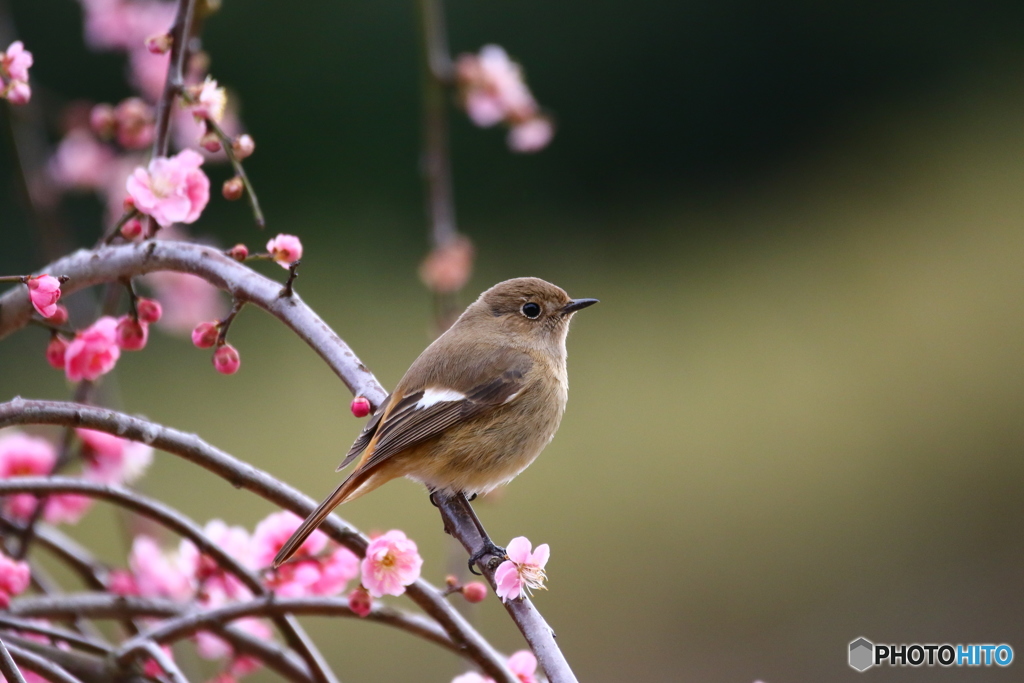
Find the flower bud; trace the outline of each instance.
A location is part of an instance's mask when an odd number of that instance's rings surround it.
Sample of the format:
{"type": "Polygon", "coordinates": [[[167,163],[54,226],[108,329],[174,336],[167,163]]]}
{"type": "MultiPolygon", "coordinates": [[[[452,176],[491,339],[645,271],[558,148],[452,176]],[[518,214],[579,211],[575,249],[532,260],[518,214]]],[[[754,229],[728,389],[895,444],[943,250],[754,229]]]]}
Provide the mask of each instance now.
{"type": "Polygon", "coordinates": [[[67,308],[58,304],[55,308],[54,312],[48,319],[50,323],[59,326],[66,324],[68,322],[69,316],[67,308]]]}
{"type": "Polygon", "coordinates": [[[47,362],[55,369],[63,371],[65,368],[65,357],[68,346],[68,342],[58,335],[54,335],[51,339],[46,349],[45,353],[47,362]]]}
{"type": "Polygon", "coordinates": [[[138,218],[131,218],[122,225],[120,232],[125,239],[131,241],[142,235],[143,231],[143,226],[141,222],[138,218]]]}
{"type": "Polygon", "coordinates": [[[462,593],[467,602],[474,603],[482,602],[487,597],[487,587],[481,582],[471,582],[462,587],[462,593]]]}
{"type": "Polygon", "coordinates": [[[116,340],[117,346],[124,350],[134,351],[135,350],[140,350],[145,347],[148,337],[148,325],[143,323],[129,315],[125,315],[119,319],[116,329],[116,340]]]}
{"type": "Polygon", "coordinates": [[[136,308],[139,320],[144,323],[157,323],[162,316],[162,306],[158,301],[146,298],[139,298],[136,304],[136,308]]]}
{"type": "Polygon", "coordinates": [[[249,256],[248,248],[243,244],[239,243],[224,253],[230,257],[240,262],[244,261],[249,256]]]}
{"type": "Polygon", "coordinates": [[[351,413],[357,418],[363,418],[370,414],[371,410],[371,406],[370,402],[366,397],[358,396],[351,401],[351,413]]]}
{"type": "Polygon", "coordinates": [[[6,99],[13,105],[23,105],[29,103],[31,96],[31,87],[27,82],[21,81],[13,81],[6,91],[6,99]]]}
{"type": "Polygon", "coordinates": [[[445,576],[445,583],[447,587],[452,589],[456,588],[459,584],[459,579],[454,575],[450,574],[445,576]]]}
{"type": "Polygon", "coordinates": [[[166,33],[150,35],[145,41],[145,46],[148,51],[153,54],[165,54],[170,50],[173,43],[173,37],[166,33]]]}
{"type": "Polygon", "coordinates": [[[134,199],[130,195],[123,200],[123,209],[125,213],[136,210],[136,208],[134,199]]]}
{"type": "Polygon", "coordinates": [[[207,321],[198,324],[193,330],[191,334],[191,338],[194,345],[198,348],[211,348],[216,344],[219,334],[219,326],[217,322],[211,322],[207,321]]]}
{"type": "Polygon", "coordinates": [[[121,102],[114,111],[117,127],[117,136],[118,144],[128,149],[141,149],[148,146],[153,140],[155,133],[155,114],[153,108],[140,98],[132,97],[121,102]]]}
{"type": "Polygon", "coordinates": [[[234,139],[232,143],[232,151],[238,160],[244,159],[252,155],[255,149],[255,143],[253,138],[248,134],[242,134],[234,139]]]}
{"type": "Polygon", "coordinates": [[[243,195],[245,187],[241,178],[242,177],[236,176],[225,181],[222,187],[222,193],[225,199],[232,201],[240,199],[243,195]]]}
{"type": "Polygon", "coordinates": [[[108,140],[114,136],[117,124],[114,109],[110,104],[95,104],[90,113],[90,127],[95,134],[101,139],[108,140]]]}
{"type": "Polygon", "coordinates": [[[222,149],[220,140],[214,132],[211,131],[204,134],[200,140],[200,144],[207,152],[212,153],[218,152],[222,149]]]}
{"type": "Polygon", "coordinates": [[[225,344],[217,348],[213,356],[213,364],[216,370],[222,374],[229,375],[236,373],[240,366],[240,357],[236,349],[231,344],[225,344]]]}
{"type": "Polygon", "coordinates": [[[349,607],[354,613],[361,617],[365,617],[370,614],[372,607],[372,599],[366,589],[361,586],[351,592],[348,597],[349,607]]]}

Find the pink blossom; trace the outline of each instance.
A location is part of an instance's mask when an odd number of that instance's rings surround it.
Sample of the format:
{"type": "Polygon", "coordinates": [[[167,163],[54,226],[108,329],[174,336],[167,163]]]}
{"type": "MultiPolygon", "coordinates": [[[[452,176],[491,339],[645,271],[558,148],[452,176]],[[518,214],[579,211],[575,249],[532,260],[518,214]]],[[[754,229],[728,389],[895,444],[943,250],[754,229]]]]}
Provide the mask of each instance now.
{"type": "Polygon", "coordinates": [[[129,80],[148,100],[153,101],[159,100],[165,85],[167,71],[170,61],[170,53],[158,54],[152,54],[144,45],[129,52],[129,80]]]}
{"type": "MultiPolygon", "coordinates": [[[[11,430],[0,436],[0,479],[7,479],[15,477],[49,475],[57,459],[56,451],[52,443],[44,438],[30,436],[11,430]]],[[[36,507],[37,499],[30,494],[15,494],[4,497],[4,513],[17,520],[24,520],[31,516],[36,507]]]]}
{"type": "Polygon", "coordinates": [[[68,346],[65,356],[65,369],[68,379],[72,381],[79,381],[83,379],[94,380],[113,369],[120,355],[116,334],[117,322],[113,317],[103,316],[85,330],[80,331],[68,346]]]}
{"type": "Polygon", "coordinates": [[[232,149],[236,157],[240,160],[244,159],[252,155],[255,149],[255,143],[253,138],[248,134],[242,134],[234,139],[232,143],[232,149]]]}
{"type": "Polygon", "coordinates": [[[132,483],[142,475],[152,462],[153,448],[145,444],[127,440],[104,432],[77,427],[76,434],[82,440],[83,448],[82,454],[86,464],[85,477],[90,480],[110,484],[132,483]]]}
{"type": "Polygon", "coordinates": [[[55,325],[63,325],[68,322],[69,316],[67,309],[62,305],[57,305],[54,314],[49,317],[48,320],[55,325]]]}
{"type": "Polygon", "coordinates": [[[373,599],[363,586],[359,586],[348,595],[348,601],[350,609],[359,617],[364,618],[369,615],[372,610],[373,599]]]}
{"type": "Polygon", "coordinates": [[[508,146],[512,151],[522,153],[532,153],[540,150],[549,144],[554,134],[554,126],[548,118],[541,116],[537,116],[512,126],[508,134],[508,146]]]}
{"type": "Polygon", "coordinates": [[[162,315],[162,306],[158,301],[151,299],[143,298],[139,298],[136,304],[137,311],[140,322],[149,324],[158,322],[162,315]]]}
{"type": "Polygon", "coordinates": [[[94,503],[93,499],[87,496],[74,494],[54,494],[47,497],[44,519],[51,524],[77,524],[94,503]]]}
{"type": "Polygon", "coordinates": [[[173,157],[162,157],[151,160],[147,169],[136,168],[125,185],[139,212],[152,216],[163,228],[177,222],[192,223],[197,219],[208,202],[210,185],[208,177],[199,169],[204,160],[196,151],[186,149],[173,157]]]}
{"type": "Polygon", "coordinates": [[[508,660],[508,666],[519,679],[521,683],[537,683],[536,672],[538,663],[534,654],[529,650],[521,650],[512,654],[508,660]]]}
{"type": "Polygon", "coordinates": [[[292,235],[280,234],[267,243],[267,249],[273,259],[280,264],[283,268],[288,269],[295,261],[302,259],[303,249],[302,244],[298,237],[292,235]]]}
{"type": "Polygon", "coordinates": [[[58,370],[64,370],[66,351],[68,347],[68,342],[62,337],[58,335],[54,335],[51,339],[46,349],[46,360],[52,367],[58,370]]]}
{"type": "Polygon", "coordinates": [[[5,96],[8,101],[14,105],[25,105],[31,100],[31,87],[27,82],[19,81],[13,81],[8,87],[5,92],[0,91],[0,96],[5,96]]]}
{"type": "Polygon", "coordinates": [[[109,572],[107,579],[107,585],[110,592],[116,595],[126,596],[139,594],[138,586],[134,576],[130,571],[119,569],[114,569],[109,572]]]}
{"type": "Polygon", "coordinates": [[[5,73],[5,77],[15,81],[23,81],[27,82],[29,79],[28,70],[33,64],[33,58],[32,53],[24,49],[23,41],[15,41],[10,44],[5,52],[0,54],[0,67],[5,73]]]}
{"type": "Polygon", "coordinates": [[[193,101],[186,107],[197,120],[209,119],[218,123],[222,120],[227,104],[227,98],[225,90],[217,85],[217,81],[208,76],[201,85],[189,87],[188,92],[193,101]]]}
{"type": "MultiPolygon", "coordinates": [[[[280,511],[269,515],[257,524],[252,537],[254,566],[258,568],[269,567],[273,559],[293,533],[302,524],[302,519],[290,511],[280,511]]],[[[297,559],[314,557],[324,550],[327,543],[327,536],[321,531],[317,530],[311,534],[295,553],[297,559]]]]}
{"type": "Polygon", "coordinates": [[[148,341],[148,325],[143,323],[129,315],[125,315],[118,319],[116,330],[117,344],[123,350],[135,351],[143,349],[148,341]]]}
{"type": "Polygon", "coordinates": [[[493,678],[485,677],[478,673],[474,672],[468,672],[453,679],[451,683],[494,683],[493,678]]]}
{"type": "Polygon", "coordinates": [[[337,547],[320,565],[320,577],[309,588],[311,595],[329,596],[336,595],[342,592],[350,581],[359,575],[359,558],[351,551],[344,547],[337,547]]]}
{"type": "Polygon", "coordinates": [[[155,114],[152,106],[137,97],[124,99],[113,111],[114,127],[118,144],[127,149],[142,149],[148,147],[152,142],[155,135],[155,114]]]}
{"type": "Polygon", "coordinates": [[[88,132],[82,129],[74,129],[60,142],[48,166],[49,174],[57,183],[70,188],[91,190],[100,189],[106,186],[114,155],[107,146],[100,143],[88,132]]]}
{"type": "Polygon", "coordinates": [[[518,121],[531,118],[537,113],[537,105],[523,79],[521,67],[510,59],[504,49],[496,45],[488,45],[483,47],[478,55],[465,54],[459,57],[457,64],[457,74],[465,108],[473,122],[482,127],[489,127],[503,121],[518,121]]]}
{"type": "Polygon", "coordinates": [[[0,551],[0,608],[5,609],[10,605],[10,598],[21,593],[27,589],[30,583],[30,570],[27,563],[12,559],[0,551]]]}
{"type": "Polygon", "coordinates": [[[423,562],[415,542],[410,539],[400,530],[392,530],[374,539],[368,546],[361,565],[363,585],[373,597],[378,598],[384,595],[400,595],[405,592],[405,588],[419,578],[423,562]]]}
{"type": "MultiPolygon", "coordinates": [[[[246,599],[252,594],[235,575],[227,572],[211,558],[201,553],[192,542],[185,540],[180,544],[179,553],[183,568],[201,584],[209,602],[219,604],[229,599],[246,599]]],[[[229,526],[223,520],[215,519],[208,522],[204,528],[204,534],[218,547],[244,567],[254,570],[253,553],[254,548],[250,534],[241,526],[229,526]]]]}
{"type": "Polygon", "coordinates": [[[549,546],[545,544],[539,545],[535,551],[531,552],[532,545],[527,538],[522,536],[512,539],[507,548],[507,559],[495,571],[496,594],[504,601],[521,598],[532,590],[543,588],[543,584],[546,579],[544,568],[550,556],[549,546]]]}
{"type": "Polygon", "coordinates": [[[129,50],[143,47],[147,37],[157,33],[167,33],[173,22],[176,7],[173,3],[159,2],[151,0],[138,0],[130,2],[123,0],[82,0],[85,18],[85,34],[87,43],[94,49],[103,50],[129,50]]]}
{"type": "Polygon", "coordinates": [[[179,553],[169,553],[162,550],[155,540],[145,535],[135,536],[129,558],[129,564],[135,577],[139,594],[145,597],[159,597],[185,601],[194,595],[194,580],[183,564],[179,553]]]}
{"type": "Polygon", "coordinates": [[[225,343],[217,348],[213,354],[212,361],[215,368],[220,374],[231,375],[236,373],[240,366],[240,356],[237,350],[230,344],[225,343]]]}
{"type": "Polygon", "coordinates": [[[142,281],[149,284],[155,297],[162,305],[163,315],[156,327],[173,334],[184,335],[191,333],[195,327],[204,321],[220,319],[226,312],[224,302],[218,289],[202,278],[190,274],[165,271],[145,275],[142,281]]]}
{"type": "Polygon", "coordinates": [[[215,321],[206,321],[198,324],[192,331],[191,337],[193,345],[199,348],[211,348],[216,344],[219,334],[219,323],[215,321]]]}
{"type": "Polygon", "coordinates": [[[56,277],[48,275],[31,276],[27,282],[30,301],[38,313],[44,318],[49,318],[55,314],[57,309],[57,302],[61,297],[60,282],[56,277]]]}

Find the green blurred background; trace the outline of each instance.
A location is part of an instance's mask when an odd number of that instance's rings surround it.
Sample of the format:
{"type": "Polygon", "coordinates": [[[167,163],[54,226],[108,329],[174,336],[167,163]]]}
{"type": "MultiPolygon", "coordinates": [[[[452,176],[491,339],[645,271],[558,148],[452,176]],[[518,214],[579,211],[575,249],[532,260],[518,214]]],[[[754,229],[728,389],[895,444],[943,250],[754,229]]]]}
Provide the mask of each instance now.
{"type": "MultiPolygon", "coordinates": [[[[541,458],[480,514],[499,543],[521,534],[552,545],[549,589],[535,598],[582,681],[859,681],[845,661],[848,641],[1009,643],[1024,657],[1024,495],[1024,4],[1015,1],[785,2],[643,0],[635,3],[455,0],[446,9],[455,53],[497,41],[525,65],[533,91],[560,124],[553,147],[533,157],[509,155],[500,132],[477,130],[453,113],[453,155],[460,226],[478,245],[477,269],[463,301],[502,278],[535,274],[603,303],[577,317],[570,339],[571,402],[560,432],[541,458]]],[[[227,2],[204,31],[214,76],[237,92],[259,151],[247,164],[265,205],[270,232],[298,233],[307,247],[298,289],[388,387],[429,340],[431,302],[414,272],[427,247],[417,163],[419,131],[416,15],[412,2],[227,2]]],[[[214,374],[207,355],[178,340],[156,335],[145,353],[126,355],[105,389],[124,409],[191,431],[320,498],[336,481],[333,469],[361,425],[348,415],[348,393],[312,352],[266,315],[247,309],[231,332],[244,364],[234,378],[214,374]]],[[[56,99],[114,100],[124,96],[121,57],[84,50],[78,6],[69,0],[8,0],[20,34],[37,57],[33,74],[56,99]]],[[[401,634],[353,621],[308,621],[344,682],[387,680],[447,681],[463,667],[447,655],[401,634]]],[[[450,549],[437,515],[418,486],[401,481],[341,510],[362,530],[402,528],[420,543],[429,580],[442,582],[450,549]]],[[[216,516],[251,527],[270,506],[165,456],[140,485],[201,521],[216,516]]],[[[67,398],[68,386],[43,360],[44,333],[29,329],[0,343],[0,395],[67,398]]],[[[46,262],[14,194],[8,145],[0,157],[1,271],[24,272],[46,262]]],[[[216,200],[196,228],[224,243],[262,244],[245,207],[216,200]]],[[[880,669],[861,674],[874,680],[1012,681],[1023,663],[1002,670],[880,669]]],[[[82,523],[81,535],[112,561],[123,561],[126,545],[106,508],[82,523]]],[[[493,597],[475,614],[482,631],[507,652],[524,645],[493,597]]],[[[63,214],[67,233],[84,246],[97,237],[96,208],[76,199],[63,214]]]]}

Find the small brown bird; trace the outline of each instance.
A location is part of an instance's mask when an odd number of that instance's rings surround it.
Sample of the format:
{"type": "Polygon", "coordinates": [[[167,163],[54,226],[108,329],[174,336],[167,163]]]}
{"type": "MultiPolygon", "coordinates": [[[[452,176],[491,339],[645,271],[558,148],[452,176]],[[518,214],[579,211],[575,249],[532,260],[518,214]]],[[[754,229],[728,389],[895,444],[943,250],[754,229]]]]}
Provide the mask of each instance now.
{"type": "Polygon", "coordinates": [[[351,447],[339,470],[362,454],[355,469],[339,487],[312,512],[274,558],[275,568],[286,561],[337,505],[359,497],[402,475],[425,484],[433,495],[480,494],[510,481],[530,464],[553,437],[566,407],[568,386],[565,342],[572,313],[598,302],[594,299],[571,299],[561,288],[537,278],[518,278],[499,283],[480,295],[445,333],[436,339],[414,362],[391,394],[379,407],[351,447]]]}

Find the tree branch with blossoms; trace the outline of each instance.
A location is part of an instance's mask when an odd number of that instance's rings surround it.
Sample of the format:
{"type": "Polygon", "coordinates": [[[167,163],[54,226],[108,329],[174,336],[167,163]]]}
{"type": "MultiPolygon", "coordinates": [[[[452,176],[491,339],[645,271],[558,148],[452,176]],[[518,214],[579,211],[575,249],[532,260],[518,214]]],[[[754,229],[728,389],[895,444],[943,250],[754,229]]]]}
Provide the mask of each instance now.
{"type": "MultiPolygon", "coordinates": [[[[0,277],[15,286],[0,295],[0,339],[30,324],[47,329],[46,361],[76,383],[75,402],[11,399],[0,410],[0,644],[0,672],[10,681],[188,681],[168,644],[190,642],[199,657],[220,662],[216,683],[231,683],[266,665],[286,680],[331,683],[337,678],[296,619],[302,615],[340,616],[384,623],[456,653],[483,671],[459,676],[458,681],[537,682],[537,659],[551,682],[577,680],[526,594],[543,583],[547,546],[532,551],[527,540],[514,538],[505,557],[493,556],[480,567],[533,650],[504,657],[449,602],[457,594],[474,603],[486,598],[486,587],[449,578],[441,588],[425,581],[417,543],[396,529],[369,539],[334,514],[300,549],[296,559],[272,571],[270,559],[316,502],[277,479],[191,435],[104,407],[86,405],[104,376],[115,371],[122,353],[145,350],[152,327],[190,336],[194,347],[212,349],[213,366],[223,375],[239,372],[242,356],[227,339],[234,320],[249,305],[266,310],[302,338],[354,394],[352,413],[365,418],[386,398],[386,391],[341,338],[304,302],[295,287],[303,247],[296,235],[276,235],[258,252],[241,243],[227,250],[193,243],[183,227],[197,222],[212,197],[205,165],[226,160],[235,172],[220,189],[227,201],[248,194],[256,224],[266,224],[251,180],[242,163],[255,149],[254,137],[243,132],[226,92],[208,73],[210,58],[200,47],[200,26],[220,5],[204,0],[152,1],[82,0],[87,44],[94,49],[125,53],[136,95],[116,104],[93,105],[86,122],[74,117],[41,176],[23,184],[60,192],[94,191],[108,209],[94,248],[70,253],[32,274],[0,277]],[[189,461],[281,507],[250,530],[218,520],[200,526],[183,513],[129,488],[152,461],[153,447],[189,461]],[[107,564],[56,527],[81,520],[97,499],[105,500],[181,539],[176,548],[149,534],[135,534],[127,561],[107,564]],[[60,297],[102,284],[107,289],[90,323],[77,329],[60,297]],[[31,557],[36,548],[52,554],[89,593],[66,592],[31,557]],[[289,273],[283,283],[260,274],[247,263],[272,259],[289,273]],[[50,425],[65,429],[59,447],[43,436],[15,429],[50,425]],[[406,596],[423,612],[419,615],[384,602],[385,596],[406,596]],[[92,622],[113,619],[118,630],[105,638],[92,622]],[[229,312],[216,306],[218,291],[230,295],[229,312]],[[284,642],[273,641],[271,623],[284,642]]],[[[507,125],[511,150],[532,153],[549,143],[554,128],[526,87],[520,68],[497,46],[451,60],[440,0],[421,0],[425,50],[424,160],[432,249],[419,274],[437,298],[439,331],[454,319],[457,293],[469,278],[473,245],[455,227],[446,106],[450,94],[479,126],[507,125]]],[[[17,41],[0,54],[0,96],[16,107],[30,100],[33,55],[17,41]]],[[[463,496],[439,502],[446,529],[472,554],[494,546],[463,496]]]]}

